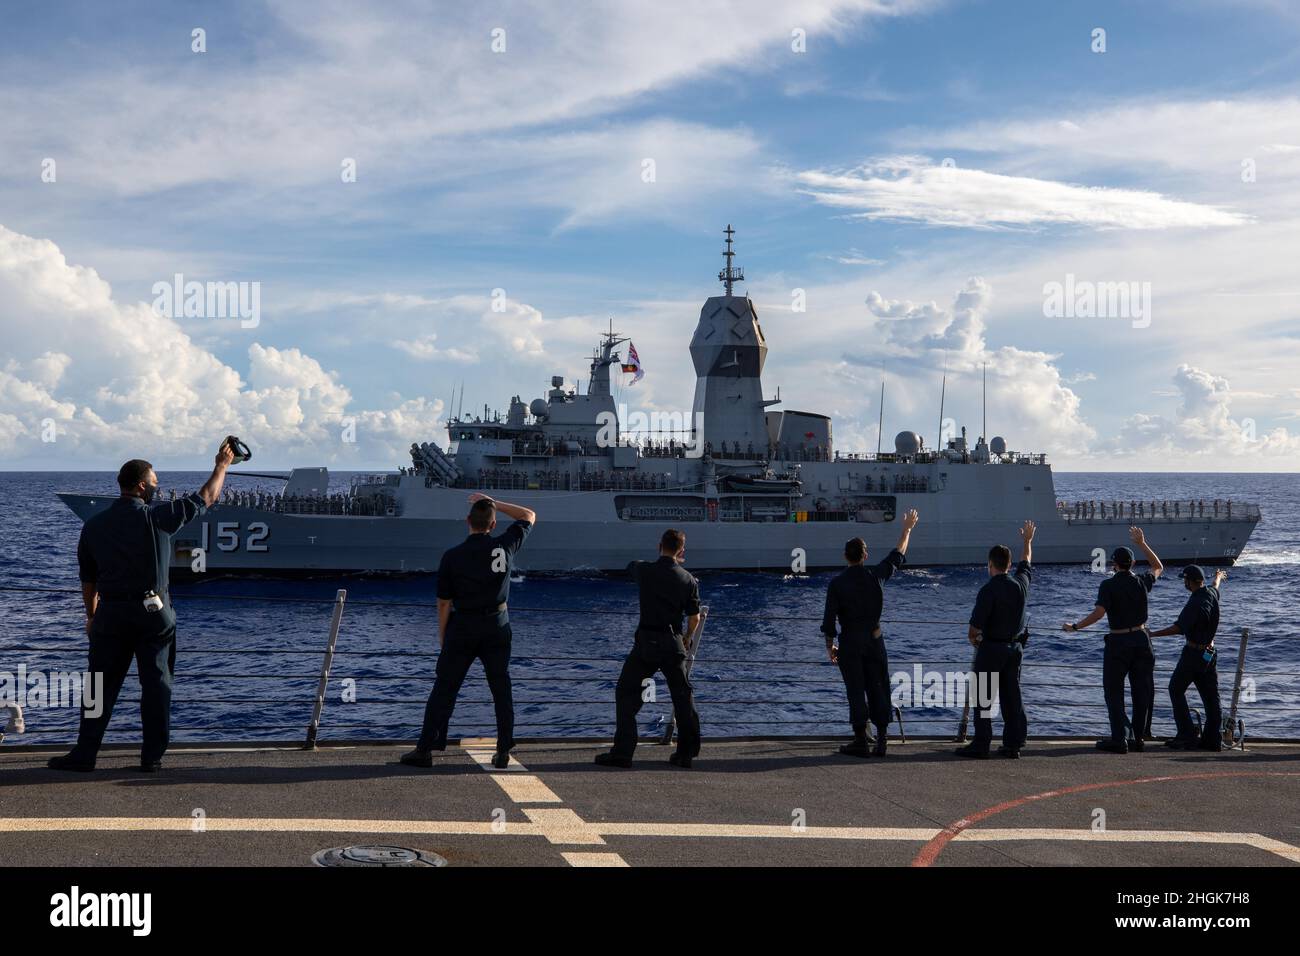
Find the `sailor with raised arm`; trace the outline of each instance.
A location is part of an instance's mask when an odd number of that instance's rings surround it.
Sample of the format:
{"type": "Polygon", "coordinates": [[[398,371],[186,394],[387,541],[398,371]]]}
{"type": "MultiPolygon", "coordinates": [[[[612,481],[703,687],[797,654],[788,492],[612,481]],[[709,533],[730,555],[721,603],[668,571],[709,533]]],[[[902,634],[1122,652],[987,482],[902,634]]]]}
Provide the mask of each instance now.
{"type": "Polygon", "coordinates": [[[1144,749],[1144,735],[1150,721],[1153,699],[1155,657],[1146,625],[1148,613],[1148,595],[1163,570],[1163,564],[1147,542],[1141,528],[1134,526],[1129,529],[1132,542],[1143,552],[1150,569],[1140,574],[1133,573],[1134,552],[1126,547],[1116,548],[1112,554],[1113,575],[1100,583],[1094,610],[1077,623],[1064,623],[1063,630],[1073,633],[1085,629],[1105,615],[1108,621],[1103,660],[1103,689],[1110,726],[1110,736],[1096,742],[1099,750],[1120,754],[1144,749]],[[1133,708],[1131,722],[1126,715],[1124,704],[1124,681],[1128,678],[1133,708]]]}
{"type": "Polygon", "coordinates": [[[92,772],[115,704],[133,658],[141,687],[140,706],[142,730],[141,772],[157,772],[169,743],[170,709],[176,648],[176,618],[169,594],[169,570],[173,535],[220,500],[227,469],[237,456],[229,438],[218,448],[212,473],[199,491],[174,499],[158,500],[158,480],[150,462],[138,458],[123,463],[117,477],[120,496],[105,510],[88,519],[82,529],[77,551],[89,644],[89,673],[102,676],[102,698],[83,708],[77,743],[70,753],[49,759],[51,769],[92,772]]]}
{"type": "Polygon", "coordinates": [[[848,566],[831,581],[827,591],[822,630],[830,660],[839,666],[847,694],[853,740],[839,748],[840,753],[854,757],[884,756],[886,752],[887,730],[891,715],[890,684],[886,646],[880,623],[883,606],[882,582],[890,578],[895,570],[904,564],[911,532],[919,520],[917,510],[911,510],[902,515],[900,536],[896,546],[884,559],[871,567],[866,567],[867,547],[862,538],[856,537],[845,543],[844,556],[848,566]],[[867,730],[868,717],[876,730],[874,749],[869,749],[867,730]],[[838,645],[836,628],[839,624],[838,645]]]}
{"type": "Polygon", "coordinates": [[[1203,571],[1198,565],[1188,565],[1179,573],[1190,595],[1175,624],[1151,633],[1152,638],[1182,634],[1187,641],[1168,684],[1178,735],[1166,741],[1166,746],[1178,749],[1222,750],[1221,708],[1218,693],[1217,668],[1217,651],[1213,644],[1219,623],[1220,587],[1227,574],[1223,569],[1216,571],[1213,585],[1206,585],[1203,571]],[[1186,701],[1186,689],[1194,683],[1205,707],[1205,721],[1199,739],[1186,701]]]}
{"type": "Polygon", "coordinates": [[[1019,532],[1022,538],[1022,557],[1014,573],[1010,573],[1012,552],[1004,545],[995,545],[988,554],[988,580],[981,588],[969,622],[968,640],[976,649],[972,667],[971,687],[977,697],[969,704],[974,712],[975,735],[972,742],[956,750],[958,757],[988,758],[992,737],[992,718],[995,706],[1000,705],[1003,716],[1003,742],[998,755],[1012,759],[1018,758],[1027,738],[1027,719],[1023,708],[1020,679],[1024,645],[1027,641],[1027,600],[1031,579],[1032,543],[1036,528],[1033,521],[1026,521],[1019,532]]]}
{"type": "Polygon", "coordinates": [[[441,648],[437,662],[435,683],[427,703],[422,731],[415,748],[400,758],[403,764],[420,767],[432,766],[432,752],[445,750],[449,724],[460,688],[474,660],[481,660],[494,704],[497,728],[496,751],[492,760],[493,767],[506,768],[512,748],[514,717],[511,682],[508,671],[512,638],[507,605],[514,559],[538,518],[533,510],[476,493],[469,495],[471,507],[466,520],[470,534],[464,542],[444,551],[437,575],[438,633],[441,648]],[[515,520],[503,534],[493,536],[498,511],[515,520]]]}

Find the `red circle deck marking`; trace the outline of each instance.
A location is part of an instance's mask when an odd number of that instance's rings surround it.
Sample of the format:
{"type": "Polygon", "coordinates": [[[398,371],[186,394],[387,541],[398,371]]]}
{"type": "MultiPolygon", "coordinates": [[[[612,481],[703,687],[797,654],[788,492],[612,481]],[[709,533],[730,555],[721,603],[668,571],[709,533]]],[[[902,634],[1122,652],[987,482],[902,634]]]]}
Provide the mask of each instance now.
{"type": "Polygon", "coordinates": [[[933,864],[945,847],[961,832],[997,814],[1032,802],[1075,793],[1140,784],[1176,781],[1254,777],[1300,777],[1300,773],[1258,771],[1227,771],[1157,776],[1078,785],[1024,796],[993,805],[951,823],[924,845],[910,865],[914,867],[927,867],[933,864]]]}

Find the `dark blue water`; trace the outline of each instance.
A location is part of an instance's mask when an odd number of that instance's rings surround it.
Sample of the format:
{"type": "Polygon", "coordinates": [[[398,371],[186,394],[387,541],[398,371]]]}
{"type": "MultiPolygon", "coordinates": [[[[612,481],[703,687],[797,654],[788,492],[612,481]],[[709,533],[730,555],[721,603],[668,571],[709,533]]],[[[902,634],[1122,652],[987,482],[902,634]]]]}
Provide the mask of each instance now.
{"type": "MultiPolygon", "coordinates": [[[[295,739],[307,727],[335,591],[345,586],[349,596],[323,718],[322,738],[409,737],[415,734],[431,682],[436,616],[430,607],[396,606],[435,600],[431,579],[351,579],[310,581],[226,580],[173,589],[180,622],[174,721],[176,739],[295,739]],[[231,595],[319,599],[319,604],[227,600],[231,595]]],[[[837,670],[827,663],[818,629],[828,573],[801,578],[772,575],[704,574],[700,592],[712,610],[694,675],[705,734],[845,733],[845,707],[837,670]]],[[[1233,499],[1259,503],[1264,517],[1224,588],[1220,668],[1226,709],[1241,627],[1251,628],[1246,671],[1255,682],[1256,700],[1242,705],[1248,735],[1300,736],[1300,624],[1297,620],[1300,514],[1295,475],[1075,474],[1057,474],[1058,498],[1233,499]]],[[[595,577],[524,579],[512,587],[516,687],[519,735],[587,735],[613,732],[612,687],[629,642],[635,596],[629,581],[595,577]]],[[[1059,624],[1091,611],[1099,578],[1084,567],[1043,567],[1036,572],[1025,680],[1031,734],[1102,733],[1105,725],[1100,686],[1101,634],[1063,635],[1059,624]]],[[[0,473],[0,585],[76,589],[75,549],[80,523],[54,496],[54,491],[112,492],[111,473],[0,473]]],[[[964,621],[987,572],[974,567],[904,571],[887,585],[886,619],[948,623],[887,623],[891,670],[964,670],[970,661],[964,621]]],[[[78,670],[84,667],[83,618],[79,595],[0,592],[0,669],[78,670]]],[[[488,693],[476,666],[464,690],[451,728],[456,735],[493,732],[488,693]]],[[[47,742],[70,736],[77,715],[69,709],[28,709],[29,742],[47,742]]],[[[959,721],[956,709],[906,707],[904,720],[912,733],[949,734],[959,721]]],[[[1158,627],[1173,622],[1186,594],[1173,576],[1159,583],[1151,598],[1151,622],[1158,627]]],[[[1164,683],[1181,646],[1177,638],[1158,643],[1157,734],[1172,727],[1164,683]]],[[[109,739],[138,739],[137,688],[130,676],[109,739]]],[[[661,700],[642,711],[645,729],[657,727],[668,711],[666,690],[660,685],[661,700]]],[[[196,488],[203,474],[160,474],[163,487],[196,488]]]]}

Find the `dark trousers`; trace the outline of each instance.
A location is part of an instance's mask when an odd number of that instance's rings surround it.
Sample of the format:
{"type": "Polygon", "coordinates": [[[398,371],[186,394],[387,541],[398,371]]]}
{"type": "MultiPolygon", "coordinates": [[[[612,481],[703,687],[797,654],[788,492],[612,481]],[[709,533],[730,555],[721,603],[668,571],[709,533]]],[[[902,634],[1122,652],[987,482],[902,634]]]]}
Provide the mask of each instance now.
{"type": "Polygon", "coordinates": [[[1170,680],[1169,690],[1179,738],[1191,739],[1197,736],[1186,698],[1186,692],[1189,686],[1194,684],[1201,698],[1206,713],[1201,735],[1202,740],[1213,742],[1220,738],[1222,717],[1218,691],[1217,666],[1217,651],[1213,661],[1205,662],[1202,651],[1185,646],[1170,680]]]}
{"type": "Polygon", "coordinates": [[[881,734],[885,733],[891,718],[890,683],[886,647],[883,636],[878,638],[865,635],[851,637],[841,635],[837,658],[848,700],[850,721],[856,736],[864,735],[868,718],[881,734]]]}
{"type": "Polygon", "coordinates": [[[514,714],[511,683],[508,670],[512,635],[509,625],[471,632],[452,623],[437,660],[435,682],[426,706],[422,731],[416,746],[421,750],[442,749],[446,744],[449,724],[459,691],[475,659],[481,661],[494,704],[497,728],[497,749],[502,752],[513,746],[514,714]]]}
{"type": "Polygon", "coordinates": [[[692,758],[698,755],[701,741],[699,717],[694,704],[692,687],[686,673],[686,652],[682,637],[669,630],[638,629],[634,639],[634,646],[625,661],[615,689],[616,729],[612,753],[630,758],[635,750],[638,738],[636,718],[643,704],[643,682],[658,672],[663,672],[672,700],[678,736],[678,751],[692,758]]]}
{"type": "Polygon", "coordinates": [[[160,761],[168,748],[175,651],[175,626],[170,624],[157,634],[154,620],[149,619],[143,633],[128,619],[120,623],[110,620],[108,611],[100,610],[89,636],[88,672],[103,675],[102,707],[99,716],[91,716],[89,708],[83,708],[77,743],[71,753],[75,760],[93,763],[100,748],[114,708],[132,661],[136,661],[141,690],[142,762],[160,761]]]}
{"type": "Polygon", "coordinates": [[[1149,636],[1145,631],[1123,634],[1106,634],[1103,662],[1103,691],[1113,740],[1124,741],[1128,737],[1127,728],[1131,725],[1134,737],[1143,737],[1150,720],[1153,698],[1155,660],[1149,636]],[[1124,685],[1126,677],[1129,683],[1132,702],[1132,718],[1130,722],[1125,712],[1124,685]]]}
{"type": "Polygon", "coordinates": [[[997,702],[1003,718],[1003,745],[1010,750],[1021,750],[1027,738],[1027,717],[1024,710],[1021,687],[1022,645],[1017,641],[1003,642],[985,639],[979,643],[972,666],[975,682],[970,701],[975,731],[972,746],[978,750],[989,751],[992,739],[992,715],[989,710],[997,702]],[[988,699],[982,699],[986,690],[988,699]]]}

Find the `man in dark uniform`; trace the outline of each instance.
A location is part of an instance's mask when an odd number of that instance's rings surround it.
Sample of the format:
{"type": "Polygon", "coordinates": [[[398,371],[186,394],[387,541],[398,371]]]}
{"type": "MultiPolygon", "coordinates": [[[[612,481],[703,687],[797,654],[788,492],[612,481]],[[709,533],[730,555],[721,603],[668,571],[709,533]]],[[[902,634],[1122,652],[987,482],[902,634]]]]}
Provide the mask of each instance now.
{"type": "Polygon", "coordinates": [[[149,462],[137,459],[126,462],[117,474],[120,498],[84,523],[78,545],[78,559],[89,644],[89,673],[103,675],[103,708],[84,708],[76,746],[66,755],[51,758],[47,766],[59,770],[92,771],[115,704],[131,662],[135,658],[141,689],[141,719],[143,735],[140,770],[156,773],[168,745],[175,650],[176,620],[169,593],[169,569],[173,534],[218,501],[234,452],[224,440],[215,458],[215,468],[199,491],[176,499],[154,503],[159,481],[149,462]]]}
{"type": "Polygon", "coordinates": [[[845,543],[844,554],[849,566],[835,577],[828,586],[822,628],[830,660],[839,665],[848,698],[850,719],[854,736],[851,742],[840,747],[840,754],[867,758],[873,751],[869,749],[866,724],[869,717],[876,730],[874,754],[883,757],[886,752],[887,730],[891,715],[890,684],[886,646],[880,626],[883,601],[881,582],[890,578],[895,570],[904,564],[911,532],[919,519],[915,509],[902,515],[900,536],[897,546],[880,562],[869,569],[865,564],[867,549],[862,537],[854,538],[845,543]],[[840,632],[836,646],[836,623],[838,619],[840,632]]]}
{"type": "Polygon", "coordinates": [[[1180,573],[1190,597],[1175,624],[1150,634],[1154,637],[1182,634],[1187,640],[1169,683],[1169,690],[1177,728],[1177,736],[1166,741],[1167,746],[1178,749],[1222,750],[1221,708],[1218,693],[1217,668],[1217,651],[1213,644],[1219,622],[1220,585],[1227,575],[1222,569],[1216,571],[1213,585],[1206,585],[1203,571],[1198,565],[1188,565],[1180,573]],[[1195,684],[1205,709],[1205,721],[1199,739],[1186,701],[1186,690],[1190,684],[1195,684]]]}
{"type": "Polygon", "coordinates": [[[513,740],[514,715],[511,684],[508,671],[512,637],[507,605],[514,558],[537,520],[533,510],[494,499],[477,492],[470,494],[471,508],[466,520],[470,533],[465,541],[443,552],[437,576],[440,655],[437,662],[435,682],[426,706],[422,732],[414,750],[399,758],[404,765],[432,767],[432,752],[445,750],[448,728],[458,693],[474,660],[481,660],[494,704],[497,728],[496,751],[491,763],[499,769],[508,766],[513,740]],[[515,520],[503,534],[492,536],[498,511],[515,520]]]}
{"type": "Polygon", "coordinates": [[[681,566],[685,556],[685,533],[671,528],[663,533],[656,562],[632,561],[628,570],[639,586],[640,614],[634,637],[634,646],[625,661],[615,689],[616,729],[612,750],[595,756],[596,764],[629,768],[637,742],[636,717],[643,703],[643,684],[660,670],[664,675],[671,696],[677,728],[678,745],[669,762],[678,767],[689,768],[700,749],[700,724],[685,666],[687,655],[700,622],[699,582],[681,566]]]}
{"type": "Polygon", "coordinates": [[[1141,528],[1134,526],[1130,528],[1130,538],[1144,554],[1151,570],[1138,574],[1133,573],[1135,554],[1127,547],[1116,548],[1112,555],[1113,575],[1100,583],[1094,610],[1079,622],[1063,624],[1063,631],[1080,632],[1106,615],[1108,624],[1103,661],[1103,688],[1110,726],[1110,736],[1097,742],[1097,749],[1122,755],[1130,750],[1141,752],[1152,712],[1155,659],[1146,624],[1148,613],[1148,595],[1164,569],[1161,561],[1146,541],[1141,528]],[[1133,708],[1131,722],[1124,711],[1124,684],[1126,677],[1129,682],[1133,708]]]}
{"type": "Polygon", "coordinates": [[[975,735],[973,741],[955,752],[958,756],[988,758],[992,737],[992,709],[999,699],[1003,717],[1003,742],[997,754],[1012,759],[1018,758],[1027,738],[1027,719],[1023,708],[1020,679],[1024,643],[1027,639],[1027,598],[1031,580],[1032,540],[1035,533],[1034,521],[1026,521],[1020,531],[1022,539],[1022,557],[1014,573],[1010,573],[1011,551],[1004,545],[996,545],[989,551],[988,564],[989,581],[982,586],[969,622],[968,640],[976,649],[972,667],[972,682],[975,735]]]}

